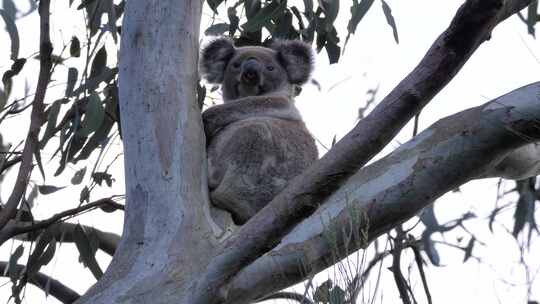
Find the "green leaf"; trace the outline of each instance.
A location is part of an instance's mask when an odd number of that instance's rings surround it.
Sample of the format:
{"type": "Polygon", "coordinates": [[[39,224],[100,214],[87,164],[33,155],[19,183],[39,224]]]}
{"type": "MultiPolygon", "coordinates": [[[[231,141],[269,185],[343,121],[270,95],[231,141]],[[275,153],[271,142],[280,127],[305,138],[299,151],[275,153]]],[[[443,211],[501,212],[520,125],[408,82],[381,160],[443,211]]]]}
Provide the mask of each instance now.
{"type": "Polygon", "coordinates": [[[11,255],[9,259],[9,266],[8,271],[11,282],[15,283],[19,277],[21,275],[20,274],[17,270],[16,266],[18,261],[24,252],[24,248],[23,244],[20,244],[11,255]]]}
{"type": "Polygon", "coordinates": [[[272,31],[272,36],[279,39],[294,39],[297,34],[295,29],[292,24],[292,13],[287,10],[284,14],[278,16],[277,20],[275,20],[276,27],[275,27],[273,33],[272,31]]]}
{"type": "Polygon", "coordinates": [[[348,33],[346,38],[345,45],[346,45],[349,39],[350,35],[355,33],[357,26],[366,14],[373,4],[374,0],[361,0],[360,4],[357,0],[352,0],[353,4],[351,7],[351,18],[348,23],[347,27],[348,33]]]}
{"type": "Polygon", "coordinates": [[[0,9],[0,14],[4,20],[6,27],[6,29],[9,35],[11,42],[11,56],[10,58],[15,61],[18,57],[19,53],[19,44],[20,44],[18,31],[13,17],[9,15],[13,14],[3,9],[0,9]]]}
{"type": "Polygon", "coordinates": [[[93,78],[88,79],[85,84],[82,85],[76,89],[75,90],[71,96],[75,96],[80,94],[84,92],[85,90],[89,91],[93,91],[103,82],[107,83],[111,81],[116,76],[118,72],[118,68],[109,69],[108,67],[105,67],[100,75],[97,76],[93,78]]]}
{"type": "Polygon", "coordinates": [[[268,4],[258,11],[258,13],[241,26],[247,32],[254,32],[259,30],[268,23],[272,19],[276,17],[286,8],[287,2],[286,0],[280,1],[273,1],[268,4]]]}
{"type": "Polygon", "coordinates": [[[117,33],[117,29],[116,25],[117,21],[116,9],[114,4],[112,0],[107,0],[105,4],[108,17],[108,30],[111,34],[115,43],[118,43],[117,33]]]}
{"type": "Polygon", "coordinates": [[[313,0],[303,0],[304,6],[304,14],[310,19],[312,19],[314,14],[313,9],[313,0]]]}
{"type": "Polygon", "coordinates": [[[395,40],[398,45],[399,43],[399,39],[396,24],[394,18],[392,14],[391,9],[388,5],[384,0],[380,0],[382,1],[382,8],[388,24],[390,25],[393,31],[393,35],[395,40]]]}
{"type": "Polygon", "coordinates": [[[219,6],[224,0],[207,0],[207,2],[211,9],[217,14],[217,9],[219,6]]]}
{"type": "Polygon", "coordinates": [[[473,236],[468,243],[465,249],[465,253],[463,262],[466,262],[472,255],[472,251],[476,240],[473,236]]]}
{"type": "Polygon", "coordinates": [[[256,15],[259,11],[261,7],[261,1],[259,0],[245,0],[244,5],[245,10],[247,19],[250,19],[256,15]]]}
{"type": "Polygon", "coordinates": [[[76,82],[78,78],[78,71],[77,69],[72,67],[68,69],[67,85],[66,86],[65,97],[70,96],[73,94],[73,90],[76,82]]]}
{"type": "Polygon", "coordinates": [[[73,36],[71,41],[70,48],[70,55],[77,58],[80,57],[81,52],[81,48],[79,39],[75,36],[73,36]]]}
{"type": "Polygon", "coordinates": [[[57,100],[49,107],[48,111],[47,120],[47,125],[43,136],[40,142],[40,149],[43,149],[46,145],[50,138],[52,138],[54,134],[54,132],[56,128],[57,119],[62,103],[63,99],[59,99],[61,100],[57,100]]]}
{"type": "Polygon", "coordinates": [[[225,32],[229,30],[229,24],[225,23],[217,23],[210,26],[210,27],[205,30],[204,34],[207,36],[214,36],[223,35],[224,33],[225,32]]]}
{"type": "Polygon", "coordinates": [[[345,298],[346,294],[344,290],[338,286],[336,286],[330,291],[329,298],[331,304],[345,304],[345,298]]]}
{"type": "MultiPolygon", "coordinates": [[[[26,204],[29,206],[27,207],[33,208],[34,204],[34,200],[37,198],[38,194],[38,187],[34,186],[30,192],[27,198],[26,199],[26,204]]],[[[26,210],[29,211],[31,210],[26,210]]]]}
{"type": "Polygon", "coordinates": [[[107,186],[111,187],[114,180],[112,177],[112,175],[106,172],[96,172],[92,174],[92,177],[96,183],[100,186],[101,186],[104,180],[107,185],[107,186]]]}
{"type": "Polygon", "coordinates": [[[81,183],[85,175],[87,168],[88,167],[84,167],[76,172],[73,177],[72,176],[71,182],[73,185],[77,185],[81,183]]]}
{"type": "Polygon", "coordinates": [[[53,193],[62,189],[66,188],[65,186],[63,187],[59,187],[51,185],[39,185],[38,187],[37,185],[40,194],[45,195],[53,193]]]}
{"type": "Polygon", "coordinates": [[[79,199],[81,204],[86,201],[86,202],[90,202],[89,201],[90,192],[89,189],[86,185],[81,191],[80,195],[80,199],[79,199]]]}
{"type": "Polygon", "coordinates": [[[101,125],[104,119],[105,113],[99,97],[96,93],[92,93],[87,99],[86,110],[83,119],[81,123],[82,128],[77,131],[76,135],[82,137],[86,137],[90,134],[98,129],[101,125]]]}
{"type": "Polygon", "coordinates": [[[42,266],[47,265],[51,261],[54,256],[56,249],[56,240],[49,232],[50,227],[46,231],[42,232],[34,250],[30,256],[28,260],[27,267],[27,273],[30,278],[39,271],[42,266]]]}
{"type": "Polygon", "coordinates": [[[95,251],[93,248],[89,235],[84,231],[83,227],[78,223],[74,229],[73,235],[75,243],[78,250],[80,254],[80,260],[85,267],[89,268],[89,269],[97,280],[99,280],[103,274],[103,273],[95,257],[95,251]]]}
{"type": "Polygon", "coordinates": [[[332,280],[328,279],[328,280],[324,282],[316,288],[314,293],[313,296],[313,300],[318,303],[329,303],[330,298],[329,300],[330,291],[333,285],[333,284],[332,280]]]}
{"type": "Polygon", "coordinates": [[[107,53],[104,45],[98,51],[95,56],[91,66],[91,72],[89,78],[93,78],[101,74],[105,67],[106,67],[107,59],[107,53]]]}
{"type": "Polygon", "coordinates": [[[319,0],[319,4],[320,6],[323,10],[325,14],[325,19],[326,31],[328,32],[332,30],[333,26],[334,23],[338,15],[339,11],[339,0],[319,0]]]}
{"type": "Polygon", "coordinates": [[[230,38],[231,36],[232,38],[238,29],[239,24],[240,20],[238,16],[237,17],[237,12],[235,8],[234,7],[230,7],[227,11],[229,22],[229,27],[228,29],[230,38]]]}
{"type": "Polygon", "coordinates": [[[535,25],[538,21],[539,16],[537,12],[538,12],[538,1],[532,1],[530,5],[529,3],[528,10],[528,11],[526,23],[527,25],[528,33],[534,37],[535,37],[535,25]]]}

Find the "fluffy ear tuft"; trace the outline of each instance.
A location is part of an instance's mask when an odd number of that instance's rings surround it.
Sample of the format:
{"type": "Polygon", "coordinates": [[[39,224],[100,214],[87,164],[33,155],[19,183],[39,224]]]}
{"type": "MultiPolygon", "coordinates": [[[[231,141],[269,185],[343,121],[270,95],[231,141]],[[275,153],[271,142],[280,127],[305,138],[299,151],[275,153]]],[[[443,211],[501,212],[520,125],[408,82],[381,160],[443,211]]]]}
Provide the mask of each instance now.
{"type": "Polygon", "coordinates": [[[200,58],[199,68],[202,75],[209,83],[222,83],[225,69],[229,61],[233,56],[235,52],[235,49],[231,40],[227,38],[222,37],[213,40],[206,45],[201,51],[200,58]]]}
{"type": "Polygon", "coordinates": [[[294,84],[301,85],[308,81],[313,70],[314,64],[314,55],[311,46],[299,40],[282,40],[274,43],[272,47],[277,53],[277,57],[279,61],[286,69],[290,82],[294,84]]]}

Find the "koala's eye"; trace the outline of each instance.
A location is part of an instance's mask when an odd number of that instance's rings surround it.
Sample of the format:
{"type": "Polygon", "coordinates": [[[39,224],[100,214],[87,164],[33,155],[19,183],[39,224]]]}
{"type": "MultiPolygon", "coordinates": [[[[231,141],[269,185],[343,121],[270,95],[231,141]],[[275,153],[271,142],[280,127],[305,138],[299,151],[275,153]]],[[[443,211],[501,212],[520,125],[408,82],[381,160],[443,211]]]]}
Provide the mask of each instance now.
{"type": "Polygon", "coordinates": [[[237,62],[234,62],[233,65],[234,68],[238,68],[242,65],[241,64],[238,60],[237,62]]]}
{"type": "Polygon", "coordinates": [[[269,65],[266,67],[268,71],[273,71],[275,69],[274,66],[270,65],[269,65]]]}

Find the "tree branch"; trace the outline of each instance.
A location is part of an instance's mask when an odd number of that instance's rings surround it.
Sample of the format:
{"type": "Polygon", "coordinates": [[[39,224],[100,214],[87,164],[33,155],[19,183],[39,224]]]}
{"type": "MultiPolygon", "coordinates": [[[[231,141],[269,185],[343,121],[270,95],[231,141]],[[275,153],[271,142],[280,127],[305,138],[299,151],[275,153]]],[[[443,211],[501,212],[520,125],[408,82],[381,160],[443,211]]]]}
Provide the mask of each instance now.
{"type": "Polygon", "coordinates": [[[297,223],[314,213],[327,197],[342,185],[346,179],[355,173],[385,146],[411,118],[415,115],[452,79],[482,42],[486,40],[495,26],[513,13],[526,6],[532,1],[518,0],[514,1],[492,0],[468,0],[458,11],[447,30],[438,38],[418,65],[367,117],[363,119],[321,159],[292,181],[286,189],[273,199],[273,201],[241,227],[239,231],[226,243],[221,253],[212,260],[198,284],[194,303],[202,304],[223,302],[227,297],[227,290],[221,288],[233,276],[244,267],[262,255],[279,242],[297,223]]]}
{"type": "Polygon", "coordinates": [[[111,198],[103,198],[88,204],[71,209],[63,211],[54,215],[48,219],[34,223],[33,225],[28,225],[20,226],[16,223],[12,225],[6,225],[0,232],[0,245],[14,236],[19,234],[26,233],[46,228],[58,222],[67,217],[75,215],[88,210],[96,208],[105,206],[110,207],[114,207],[118,209],[123,209],[123,206],[111,200],[111,198]]]}
{"type": "MultiPolygon", "coordinates": [[[[116,249],[117,245],[120,240],[120,236],[116,234],[99,230],[93,227],[81,225],[85,231],[91,231],[99,241],[98,248],[111,256],[113,256],[116,249]]],[[[57,239],[55,240],[60,240],[64,243],[69,243],[74,242],[74,230],[77,224],[65,222],[57,222],[50,225],[49,233],[57,239]]],[[[37,228],[37,229],[27,233],[19,237],[15,238],[22,241],[35,241],[40,234],[40,231],[46,228],[37,228]]]]}
{"type": "MultiPolygon", "coordinates": [[[[400,223],[415,215],[445,193],[490,171],[517,149],[533,140],[540,141],[540,82],[518,89],[482,106],[466,110],[440,120],[389,155],[359,171],[346,182],[319,210],[296,227],[283,239],[279,245],[246,267],[235,276],[227,287],[228,295],[227,303],[244,303],[242,299],[257,298],[302,281],[307,275],[316,273],[331,265],[336,259],[343,258],[355,251],[368,245],[356,236],[366,233],[368,242],[400,223]],[[336,242],[328,242],[328,234],[335,235],[336,242]],[[358,241],[346,242],[352,238],[358,241]]],[[[536,175],[540,172],[529,172],[536,175]]]]}
{"type": "Polygon", "coordinates": [[[4,207],[0,212],[0,229],[2,229],[15,214],[20,201],[24,194],[29,181],[33,166],[32,164],[35,151],[39,149],[38,138],[41,126],[42,115],[44,108],[44,100],[47,89],[47,85],[50,79],[50,73],[52,66],[51,55],[53,48],[50,38],[49,31],[49,12],[50,0],[41,0],[39,3],[40,27],[40,68],[36,92],[32,105],[31,120],[23,151],[21,163],[14,188],[4,207]]]}
{"type": "MultiPolygon", "coordinates": [[[[29,278],[29,282],[37,287],[41,289],[45,292],[53,296],[63,303],[72,303],[80,297],[78,293],[56,280],[40,272],[36,272],[33,276],[29,278]]],[[[0,274],[3,276],[9,276],[8,268],[9,268],[9,264],[6,262],[0,262],[0,274]]],[[[26,267],[23,265],[15,264],[15,270],[11,269],[10,271],[15,271],[19,273],[23,272],[26,267]]]]}

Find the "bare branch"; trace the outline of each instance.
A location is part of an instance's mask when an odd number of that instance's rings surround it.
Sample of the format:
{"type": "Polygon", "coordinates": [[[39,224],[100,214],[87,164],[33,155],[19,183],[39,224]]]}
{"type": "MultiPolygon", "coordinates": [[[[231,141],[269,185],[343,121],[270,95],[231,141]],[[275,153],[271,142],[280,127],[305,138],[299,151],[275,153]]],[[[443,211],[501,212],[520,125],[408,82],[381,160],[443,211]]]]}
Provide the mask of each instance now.
{"type": "Polygon", "coordinates": [[[52,66],[51,56],[53,48],[50,38],[49,31],[49,13],[50,0],[43,0],[39,2],[40,28],[40,69],[35,97],[32,103],[31,122],[24,146],[21,163],[14,188],[4,207],[0,212],[0,229],[2,229],[15,214],[20,201],[24,194],[29,181],[33,166],[32,164],[35,151],[38,147],[38,137],[41,126],[42,115],[44,107],[44,100],[50,78],[50,73],[52,66]]]}
{"type": "MultiPolygon", "coordinates": [[[[56,298],[63,303],[72,303],[80,297],[78,293],[56,280],[40,272],[38,272],[29,278],[29,282],[49,294],[56,298]]],[[[7,271],[9,266],[7,262],[0,262],[0,275],[5,276],[9,276],[9,272],[7,271]]],[[[15,266],[15,270],[12,269],[8,271],[16,271],[18,274],[24,271],[26,267],[18,264],[13,266],[15,266]]]]}
{"type": "MultiPolygon", "coordinates": [[[[98,248],[111,256],[113,256],[116,249],[117,245],[120,240],[120,236],[116,234],[102,231],[90,226],[81,225],[85,231],[91,231],[99,241],[98,248]]],[[[74,230],[77,225],[72,223],[64,222],[57,222],[48,227],[51,227],[48,232],[58,240],[69,243],[74,241],[74,230]]],[[[15,238],[22,241],[35,241],[40,234],[41,230],[46,228],[38,228],[18,237],[15,238]]]]}
{"type": "Polygon", "coordinates": [[[296,293],[292,292],[278,292],[271,295],[265,297],[257,301],[257,303],[262,302],[269,300],[276,299],[282,299],[293,300],[298,302],[301,304],[313,304],[315,303],[308,298],[301,294],[296,293]]]}
{"type": "Polygon", "coordinates": [[[71,209],[58,213],[54,215],[48,219],[34,223],[34,225],[27,225],[23,226],[13,225],[8,225],[1,230],[0,231],[0,245],[12,237],[19,234],[26,233],[49,227],[49,226],[58,222],[67,217],[73,216],[80,213],[88,210],[97,208],[105,206],[109,207],[113,207],[119,209],[124,209],[123,205],[117,203],[111,200],[111,198],[103,198],[88,204],[71,209]]]}
{"type": "Polygon", "coordinates": [[[298,222],[314,213],[327,197],[342,185],[346,179],[355,173],[385,146],[411,118],[419,112],[456,74],[481,43],[489,37],[492,30],[497,24],[532,1],[469,0],[461,7],[445,32],[438,38],[418,65],[367,117],[363,119],[319,161],[291,182],[287,188],[268,205],[243,226],[225,245],[221,253],[214,258],[199,282],[195,296],[195,303],[222,303],[227,297],[227,290],[221,287],[245,266],[252,262],[278,243],[298,222]]]}

